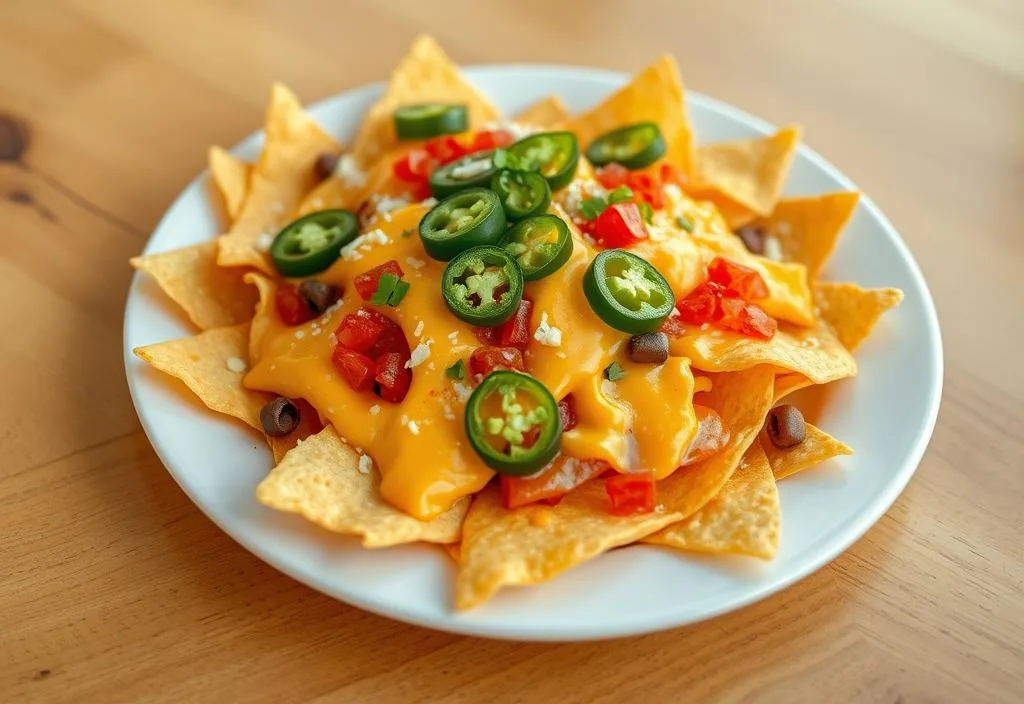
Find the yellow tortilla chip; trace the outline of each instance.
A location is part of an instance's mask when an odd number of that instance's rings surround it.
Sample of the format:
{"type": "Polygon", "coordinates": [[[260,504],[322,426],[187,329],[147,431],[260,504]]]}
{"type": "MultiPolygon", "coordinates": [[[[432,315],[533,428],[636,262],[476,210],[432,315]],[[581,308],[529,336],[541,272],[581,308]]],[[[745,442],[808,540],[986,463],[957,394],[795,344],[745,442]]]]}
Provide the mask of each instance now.
{"type": "Polygon", "coordinates": [[[820,316],[832,327],[838,339],[846,349],[853,351],[867,338],[883,313],[899,304],[903,298],[903,293],[900,289],[892,288],[865,289],[853,283],[838,283],[828,282],[816,284],[814,290],[820,316]]]}
{"type": "Polygon", "coordinates": [[[695,402],[712,408],[719,413],[730,432],[729,442],[716,454],[691,466],[682,468],[658,483],[658,501],[666,510],[680,514],[684,518],[691,516],[716,496],[732,475],[747,450],[755,440],[771,407],[773,396],[774,371],[769,366],[759,366],[744,371],[714,375],[712,391],[695,398],[695,402]]]}
{"type": "Polygon", "coordinates": [[[802,443],[788,448],[778,448],[770,440],[766,431],[761,431],[760,444],[766,455],[776,480],[781,480],[833,457],[853,454],[853,449],[807,422],[805,439],[802,443]]]}
{"type": "Polygon", "coordinates": [[[249,194],[237,218],[228,232],[218,239],[218,263],[222,266],[251,266],[273,276],[276,272],[265,251],[273,237],[289,221],[303,197],[316,183],[314,168],[317,158],[324,153],[338,154],[340,147],[305,112],[295,95],[283,85],[274,84],[266,117],[266,140],[259,159],[251,174],[249,194]]]}
{"type": "Polygon", "coordinates": [[[755,223],[777,238],[785,259],[804,264],[811,278],[817,278],[832,253],[840,235],[856,209],[859,198],[858,192],[837,192],[817,196],[781,199],[769,217],[755,223]]]}
{"type": "Polygon", "coordinates": [[[754,211],[713,190],[708,190],[693,189],[691,193],[692,197],[709,203],[714,206],[725,222],[727,227],[734,231],[756,220],[759,216],[754,211]]]}
{"type": "Polygon", "coordinates": [[[566,121],[569,117],[569,110],[559,96],[552,94],[533,103],[513,118],[515,123],[544,128],[550,128],[566,121]]]}
{"type": "Polygon", "coordinates": [[[461,543],[452,543],[443,545],[445,551],[453,561],[457,564],[461,563],[461,543]]]}
{"type": "Polygon", "coordinates": [[[251,327],[249,345],[249,359],[254,367],[259,362],[261,354],[263,338],[271,324],[271,318],[266,314],[267,306],[271,304],[271,300],[275,293],[276,287],[273,281],[255,272],[251,272],[245,275],[245,282],[254,286],[258,294],[258,300],[255,309],[251,327]]]}
{"type": "Polygon", "coordinates": [[[460,566],[456,581],[456,607],[464,610],[488,601],[502,586],[519,586],[543,582],[572,567],[595,557],[615,547],[632,543],[679,519],[678,514],[663,512],[618,517],[609,512],[610,506],[602,481],[591,481],[567,494],[556,507],[534,505],[512,510],[503,508],[497,485],[491,484],[478,494],[472,503],[463,528],[460,566]]]}
{"type": "Polygon", "coordinates": [[[770,214],[779,198],[788,171],[799,142],[801,128],[789,125],[772,136],[703,145],[695,149],[694,188],[688,189],[698,198],[705,198],[710,195],[707,191],[717,192],[741,207],[763,216],[770,214]]]}
{"type": "Polygon", "coordinates": [[[773,338],[766,341],[711,327],[705,330],[696,328],[670,340],[671,355],[690,357],[694,369],[711,372],[739,371],[763,364],[767,364],[804,375],[814,383],[821,384],[856,375],[857,365],[853,357],[835,336],[824,319],[819,319],[813,328],[802,328],[781,321],[773,338]]]}
{"type": "Polygon", "coordinates": [[[364,169],[394,146],[397,140],[393,125],[393,112],[399,106],[432,101],[447,103],[465,104],[469,111],[470,127],[475,129],[498,117],[499,110],[465,80],[459,71],[432,37],[423,35],[416,38],[409,51],[393,72],[383,95],[370,109],[355,139],[353,150],[357,163],[364,169]]]}
{"type": "Polygon", "coordinates": [[[303,441],[287,454],[281,462],[258,486],[256,496],[260,502],[274,509],[297,514],[316,524],[333,532],[360,536],[364,548],[379,548],[413,542],[450,543],[458,541],[464,516],[469,504],[469,498],[460,499],[451,509],[430,521],[420,521],[386,503],[379,493],[380,476],[375,467],[360,469],[360,455],[342,440],[330,425],[319,433],[303,441]]]}
{"type": "Polygon", "coordinates": [[[576,133],[584,150],[595,139],[608,131],[634,123],[648,121],[658,124],[667,143],[666,158],[688,176],[694,173],[693,134],[689,123],[685,105],[684,88],[674,57],[666,55],[639,73],[627,84],[593,108],[571,120],[568,128],[576,133]]]}
{"type": "Polygon", "coordinates": [[[273,397],[269,394],[248,389],[241,384],[248,364],[249,323],[239,325],[209,330],[192,337],[135,348],[134,353],[157,369],[180,380],[211,410],[237,418],[262,432],[259,416],[260,409],[273,397]]]}
{"type": "Polygon", "coordinates": [[[814,384],[811,380],[799,373],[785,373],[776,375],[774,386],[774,404],[786,396],[799,390],[814,384]]]}
{"type": "Polygon", "coordinates": [[[778,549],[781,518],[779,498],[774,475],[765,453],[758,443],[754,443],[743,457],[739,466],[715,497],[693,515],[646,538],[642,542],[664,545],[684,550],[705,553],[746,555],[765,559],[773,559],[778,549]]]}
{"type": "Polygon", "coordinates": [[[208,153],[209,166],[212,180],[223,199],[226,211],[231,221],[235,220],[241,211],[248,193],[248,183],[252,166],[221,147],[215,145],[210,147],[208,153]]]}
{"type": "Polygon", "coordinates": [[[203,330],[239,324],[252,318],[258,294],[244,279],[247,269],[239,267],[221,267],[217,265],[217,241],[211,241],[180,249],[133,258],[129,261],[133,267],[149,274],[169,298],[178,304],[198,327],[203,330]]]}

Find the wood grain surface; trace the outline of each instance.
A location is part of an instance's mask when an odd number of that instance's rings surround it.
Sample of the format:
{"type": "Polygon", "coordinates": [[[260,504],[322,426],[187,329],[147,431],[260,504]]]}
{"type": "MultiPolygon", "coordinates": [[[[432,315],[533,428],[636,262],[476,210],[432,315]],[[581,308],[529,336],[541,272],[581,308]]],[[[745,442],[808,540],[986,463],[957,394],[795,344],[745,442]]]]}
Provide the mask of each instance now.
{"type": "Polygon", "coordinates": [[[654,2],[311,0],[4,0],[0,5],[0,112],[22,125],[24,151],[8,128],[0,155],[0,378],[8,395],[0,412],[0,701],[561,702],[777,701],[782,702],[1008,702],[1024,700],[1024,369],[1021,363],[1024,283],[1024,6],[1016,0],[810,0],[654,2]],[[886,517],[832,565],[760,604],[697,626],[607,643],[548,645],[486,641],[424,630],[377,617],[322,596],[260,562],[217,529],[180,491],[151,450],[129,400],[122,363],[121,328],[131,255],[136,254],[175,195],[204,165],[207,144],[232,144],[259,125],[269,82],[282,79],[309,102],[385,76],[416,33],[429,30],[463,64],[512,61],[559,62],[635,70],[664,49],[677,55],[688,85],[779,123],[800,121],[808,142],[858,182],[896,223],[925,272],[941,312],[947,367],[943,407],[934,439],[914,480],[886,517]]]}

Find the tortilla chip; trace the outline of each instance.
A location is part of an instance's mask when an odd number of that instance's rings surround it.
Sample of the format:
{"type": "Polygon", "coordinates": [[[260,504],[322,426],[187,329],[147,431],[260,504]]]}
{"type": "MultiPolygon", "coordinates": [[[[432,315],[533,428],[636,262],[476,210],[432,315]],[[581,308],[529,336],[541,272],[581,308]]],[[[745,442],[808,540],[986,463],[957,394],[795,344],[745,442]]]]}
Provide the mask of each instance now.
{"type": "Polygon", "coordinates": [[[249,323],[209,330],[192,337],[135,348],[134,353],[157,369],[180,380],[211,410],[237,418],[262,432],[259,416],[260,409],[271,399],[272,395],[244,388],[242,382],[248,363],[249,323]],[[241,372],[229,368],[229,359],[232,366],[240,364],[241,372]]]}
{"type": "Polygon", "coordinates": [[[241,211],[248,193],[248,182],[252,166],[221,147],[214,145],[209,148],[208,155],[209,166],[212,180],[223,199],[226,211],[231,221],[235,220],[241,211]]]}
{"type": "Polygon", "coordinates": [[[303,197],[317,183],[313,165],[322,153],[339,153],[340,147],[305,112],[294,94],[281,84],[274,84],[266,117],[266,140],[259,159],[252,172],[248,197],[229,231],[218,239],[218,263],[222,266],[251,266],[273,276],[276,272],[265,251],[271,239],[289,221],[303,197]]]}
{"type": "Polygon", "coordinates": [[[270,326],[271,322],[270,316],[266,314],[267,308],[276,290],[276,284],[271,280],[255,272],[250,272],[244,277],[245,282],[253,285],[258,293],[258,301],[256,305],[251,326],[249,345],[249,359],[253,367],[259,362],[261,354],[263,338],[270,326]]]}
{"type": "Polygon", "coordinates": [[[774,404],[783,398],[788,395],[814,384],[811,380],[799,373],[784,373],[776,376],[774,384],[774,404]]]}
{"type": "Polygon", "coordinates": [[[166,295],[179,305],[199,328],[204,330],[239,324],[252,318],[258,294],[244,279],[247,269],[239,267],[222,267],[217,265],[217,241],[210,241],[185,248],[129,259],[132,266],[151,275],[166,295]]]}
{"type": "Polygon", "coordinates": [[[813,425],[806,423],[806,435],[803,443],[787,448],[778,448],[770,440],[766,431],[761,431],[760,444],[766,455],[776,480],[781,480],[833,457],[854,454],[851,448],[813,425]]]}
{"type": "Polygon", "coordinates": [[[296,217],[300,217],[312,212],[338,208],[358,211],[362,202],[372,195],[397,195],[411,189],[411,184],[403,183],[393,177],[393,163],[406,152],[405,146],[393,150],[375,162],[366,175],[365,184],[347,184],[337,177],[329,177],[308,193],[297,208],[296,217]]]}
{"type": "Polygon", "coordinates": [[[453,561],[457,564],[461,563],[461,542],[459,543],[453,543],[442,545],[445,551],[453,561]]]}
{"type": "Polygon", "coordinates": [[[665,545],[683,550],[706,553],[747,555],[764,559],[773,559],[778,549],[781,518],[779,498],[774,475],[765,453],[758,443],[754,443],[743,457],[739,466],[717,495],[695,514],[644,539],[643,542],[665,545]]]}
{"type": "Polygon", "coordinates": [[[709,326],[706,330],[698,328],[686,332],[681,336],[670,339],[670,351],[672,355],[689,357],[695,370],[711,372],[727,372],[748,369],[761,364],[767,364],[806,376],[814,383],[821,384],[857,375],[857,364],[853,357],[835,336],[824,319],[819,319],[814,328],[802,328],[781,321],[773,338],[766,341],[709,326]]]}
{"type": "Polygon", "coordinates": [[[459,540],[462,523],[469,505],[469,498],[458,500],[451,509],[428,522],[420,521],[386,503],[379,493],[380,475],[375,467],[363,473],[359,468],[359,455],[338,436],[333,427],[328,426],[319,433],[302,442],[285,456],[283,460],[257,487],[256,497],[260,502],[274,509],[297,514],[322,527],[333,532],[360,536],[363,547],[378,548],[413,542],[451,543],[459,540]]]}
{"type": "Polygon", "coordinates": [[[569,110],[559,96],[552,94],[533,103],[514,117],[513,121],[520,124],[544,128],[550,128],[560,124],[569,119],[569,110]]]}
{"type": "Polygon", "coordinates": [[[694,170],[694,187],[686,189],[699,199],[713,198],[715,192],[741,207],[767,217],[773,210],[780,196],[787,173],[798,145],[801,132],[799,127],[787,126],[772,136],[703,145],[696,148],[694,170]]]}
{"type": "Polygon", "coordinates": [[[882,314],[902,301],[903,293],[900,289],[890,288],[865,289],[853,283],[839,283],[829,282],[816,284],[814,288],[815,297],[820,316],[832,327],[838,339],[846,349],[853,351],[868,337],[882,314]]]}
{"type": "Polygon", "coordinates": [[[695,399],[695,403],[710,407],[719,413],[730,432],[729,442],[716,454],[691,466],[682,468],[658,483],[658,501],[669,511],[680,514],[684,518],[691,516],[716,496],[732,475],[747,450],[754,442],[762,428],[772,404],[774,372],[769,366],[759,366],[739,372],[714,375],[712,390],[695,399]]]}
{"type": "Polygon", "coordinates": [[[652,121],[660,127],[668,148],[666,158],[688,176],[692,175],[694,170],[693,136],[686,110],[683,85],[674,57],[666,55],[639,73],[627,84],[593,108],[571,120],[568,128],[576,133],[584,150],[596,138],[613,129],[637,122],[652,121]]]}
{"type": "Polygon", "coordinates": [[[754,211],[713,190],[707,190],[693,189],[690,195],[694,198],[707,202],[714,206],[725,222],[728,228],[734,231],[756,220],[759,216],[754,211]]]}
{"type": "Polygon", "coordinates": [[[353,150],[357,163],[364,169],[396,144],[397,139],[394,132],[393,111],[399,106],[432,101],[447,103],[465,104],[469,108],[470,128],[477,128],[499,116],[499,110],[465,80],[459,71],[432,37],[421,35],[415,39],[409,51],[393,72],[383,95],[370,109],[355,139],[353,150]]]}
{"type": "Polygon", "coordinates": [[[603,482],[591,481],[572,491],[555,507],[533,505],[509,511],[503,507],[498,486],[492,483],[476,496],[467,515],[463,530],[460,566],[456,581],[456,608],[467,609],[479,605],[491,598],[502,586],[520,586],[543,582],[572,567],[595,557],[615,547],[632,543],[680,519],[678,514],[663,512],[625,516],[611,515],[603,482]]]}
{"type": "Polygon", "coordinates": [[[785,260],[805,264],[811,278],[817,278],[832,253],[840,235],[856,209],[859,198],[858,192],[837,192],[811,197],[788,198],[780,200],[770,216],[754,223],[777,238],[785,260]]]}

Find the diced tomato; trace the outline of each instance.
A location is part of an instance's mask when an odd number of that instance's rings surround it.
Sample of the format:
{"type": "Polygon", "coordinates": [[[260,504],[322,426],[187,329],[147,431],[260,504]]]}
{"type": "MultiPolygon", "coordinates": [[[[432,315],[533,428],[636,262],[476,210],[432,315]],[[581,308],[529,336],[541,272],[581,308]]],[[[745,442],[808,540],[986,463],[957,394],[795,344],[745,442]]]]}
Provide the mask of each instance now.
{"type": "Polygon", "coordinates": [[[357,391],[364,391],[372,388],[376,366],[375,361],[366,355],[337,345],[334,350],[332,357],[332,361],[351,388],[357,391]]]}
{"type": "Polygon", "coordinates": [[[389,321],[389,325],[385,326],[384,330],[376,342],[373,343],[367,352],[368,355],[376,359],[384,353],[393,352],[403,355],[406,360],[410,357],[410,348],[404,332],[396,323],[389,321]]]}
{"type": "Polygon", "coordinates": [[[410,183],[426,182],[436,163],[429,153],[422,149],[413,149],[395,162],[393,166],[393,173],[399,180],[410,183]]]}
{"type": "Polygon", "coordinates": [[[723,303],[730,301],[728,309],[723,306],[723,317],[717,324],[725,329],[729,329],[747,336],[768,340],[772,338],[777,330],[777,321],[755,304],[742,302],[738,308],[731,301],[740,299],[723,299],[723,303]]]}
{"type": "Polygon", "coordinates": [[[608,248],[627,247],[648,236],[647,230],[639,209],[635,203],[626,202],[613,204],[606,208],[596,220],[594,236],[601,245],[608,248]]]}
{"type": "Polygon", "coordinates": [[[376,291],[378,287],[380,279],[384,273],[390,273],[400,278],[405,275],[399,264],[396,260],[390,260],[356,276],[353,280],[353,284],[360,296],[364,301],[368,301],[376,291]]]}
{"type": "Polygon", "coordinates": [[[525,371],[525,363],[521,351],[514,347],[481,346],[477,348],[471,353],[469,362],[470,374],[486,376],[496,369],[513,369],[519,371],[525,371]]]}
{"type": "Polygon", "coordinates": [[[597,169],[595,175],[596,180],[605,188],[609,190],[613,190],[621,186],[626,185],[629,174],[629,170],[617,163],[611,163],[603,167],[597,169]]]}
{"type": "Polygon", "coordinates": [[[537,473],[524,477],[501,476],[501,488],[503,505],[509,510],[540,501],[554,505],[568,492],[611,468],[609,464],[603,460],[597,459],[582,460],[559,454],[553,461],[537,473]]]}
{"type": "Polygon", "coordinates": [[[669,162],[666,161],[661,163],[659,170],[659,175],[663,185],[668,184],[682,185],[686,183],[686,178],[681,171],[669,162]]]}
{"type": "Polygon", "coordinates": [[[379,386],[378,391],[379,395],[383,400],[394,403],[400,403],[405,397],[411,384],[411,370],[405,367],[408,357],[396,352],[386,352],[379,357],[376,364],[376,371],[375,380],[379,386]]]}
{"type": "Polygon", "coordinates": [[[295,326],[312,320],[315,314],[304,300],[299,295],[296,287],[289,285],[280,285],[275,292],[275,305],[279,315],[286,325],[295,326]]]}
{"type": "Polygon", "coordinates": [[[481,327],[473,326],[473,333],[482,344],[487,345],[492,345],[497,346],[501,344],[501,332],[503,326],[485,327],[481,327]]]}
{"type": "Polygon", "coordinates": [[[656,501],[656,488],[653,473],[647,472],[619,474],[609,477],[605,480],[605,488],[611,502],[611,512],[616,515],[625,515],[649,513],[655,509],[656,501]]]}
{"type": "Polygon", "coordinates": [[[530,324],[533,307],[532,301],[524,298],[520,302],[515,314],[500,327],[500,345],[515,347],[524,351],[531,340],[530,324]]]}
{"type": "Polygon", "coordinates": [[[677,303],[676,307],[680,314],[679,319],[684,323],[691,325],[700,325],[714,321],[719,307],[719,302],[725,290],[723,286],[714,282],[705,282],[700,284],[684,298],[677,303]]]}
{"type": "Polygon", "coordinates": [[[515,141],[514,137],[510,132],[503,130],[496,130],[492,131],[483,131],[476,134],[473,139],[468,149],[469,153],[484,151],[501,147],[506,147],[510,145],[515,141]]]}
{"type": "Polygon", "coordinates": [[[671,338],[676,338],[682,336],[685,332],[685,328],[679,316],[672,316],[664,320],[659,330],[671,338]]]}
{"type": "Polygon", "coordinates": [[[336,331],[339,345],[350,350],[365,353],[381,338],[388,326],[389,319],[373,310],[366,308],[361,308],[345,316],[336,331]]]}
{"type": "Polygon", "coordinates": [[[757,300],[768,296],[769,292],[765,282],[756,270],[736,263],[721,257],[716,257],[710,263],[708,269],[709,280],[720,284],[726,288],[734,291],[742,298],[747,301],[757,300]]]}
{"type": "Polygon", "coordinates": [[[560,420],[563,432],[568,432],[577,426],[578,422],[578,417],[576,409],[575,400],[571,393],[559,401],[558,406],[560,420]]]}
{"type": "Polygon", "coordinates": [[[453,136],[443,136],[428,140],[425,144],[424,148],[428,154],[440,164],[445,164],[457,160],[468,153],[459,141],[453,136]]]}
{"type": "Polygon", "coordinates": [[[698,422],[698,427],[693,439],[684,453],[680,461],[680,468],[693,464],[713,455],[723,448],[730,438],[730,431],[721,417],[716,411],[703,405],[695,404],[694,408],[698,422]]]}

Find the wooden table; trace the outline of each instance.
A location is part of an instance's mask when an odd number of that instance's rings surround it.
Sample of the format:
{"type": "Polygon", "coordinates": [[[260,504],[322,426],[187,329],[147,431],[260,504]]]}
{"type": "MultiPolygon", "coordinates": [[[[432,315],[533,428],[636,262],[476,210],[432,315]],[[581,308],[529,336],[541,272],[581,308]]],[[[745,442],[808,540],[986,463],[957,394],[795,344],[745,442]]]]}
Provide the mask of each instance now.
{"type": "Polygon", "coordinates": [[[605,2],[386,2],[190,0],[5,0],[0,6],[0,109],[27,127],[23,154],[6,138],[0,160],[1,379],[9,395],[0,418],[0,700],[75,701],[516,701],[1020,701],[1024,696],[1024,366],[1020,365],[1024,293],[1024,10],[1012,0],[869,0],[736,2],[605,2]],[[417,31],[429,30],[462,64],[526,60],[636,69],[663,49],[677,54],[689,85],[777,122],[801,121],[808,141],[867,189],[900,229],[928,277],[942,318],[947,368],[944,406],[934,439],[916,477],[886,518],[829,567],[765,602],[694,627],[609,643],[549,645],[484,641],[410,627],[337,603],[274,571],[222,534],[179,490],[149,447],[130,403],[123,372],[121,334],[128,265],[176,194],[204,165],[208,143],[232,144],[260,124],[269,83],[280,78],[309,101],[385,76],[417,31]]]}

